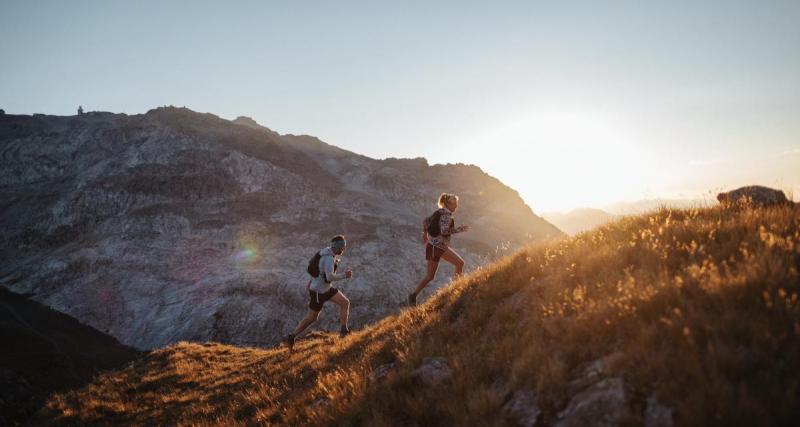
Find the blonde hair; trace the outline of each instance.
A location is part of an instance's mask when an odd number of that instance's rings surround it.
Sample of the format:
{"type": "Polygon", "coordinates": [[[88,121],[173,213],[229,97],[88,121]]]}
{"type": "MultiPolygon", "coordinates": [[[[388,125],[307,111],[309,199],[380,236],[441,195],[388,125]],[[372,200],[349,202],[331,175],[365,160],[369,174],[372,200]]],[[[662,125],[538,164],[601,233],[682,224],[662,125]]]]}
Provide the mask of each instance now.
{"type": "Polygon", "coordinates": [[[458,195],[447,193],[442,193],[439,197],[438,202],[437,204],[439,208],[443,208],[447,202],[447,201],[451,199],[455,199],[457,203],[459,199],[458,195]]]}

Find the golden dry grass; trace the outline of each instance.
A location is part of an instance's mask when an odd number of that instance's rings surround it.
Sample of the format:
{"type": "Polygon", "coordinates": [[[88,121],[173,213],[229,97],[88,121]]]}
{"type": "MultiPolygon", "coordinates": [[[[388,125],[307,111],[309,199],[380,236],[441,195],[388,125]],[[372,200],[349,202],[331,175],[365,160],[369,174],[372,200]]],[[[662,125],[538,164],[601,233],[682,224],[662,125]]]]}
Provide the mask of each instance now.
{"type": "Polygon", "coordinates": [[[545,422],[550,423],[570,398],[569,381],[584,364],[609,355],[611,374],[623,377],[632,390],[633,407],[653,395],[674,410],[678,425],[790,425],[800,418],[800,308],[798,304],[800,257],[800,207],[763,209],[663,210],[622,220],[572,238],[532,246],[459,280],[419,307],[388,318],[345,339],[322,333],[300,341],[292,355],[282,348],[264,350],[215,344],[182,343],[154,352],[128,369],[106,374],[84,389],[54,396],[38,416],[41,423],[161,424],[464,425],[506,425],[501,408],[514,390],[528,389],[537,393],[545,422]],[[456,374],[436,386],[424,387],[410,373],[427,356],[445,356],[456,374]],[[382,381],[369,381],[372,370],[391,361],[400,366],[382,381]]]}

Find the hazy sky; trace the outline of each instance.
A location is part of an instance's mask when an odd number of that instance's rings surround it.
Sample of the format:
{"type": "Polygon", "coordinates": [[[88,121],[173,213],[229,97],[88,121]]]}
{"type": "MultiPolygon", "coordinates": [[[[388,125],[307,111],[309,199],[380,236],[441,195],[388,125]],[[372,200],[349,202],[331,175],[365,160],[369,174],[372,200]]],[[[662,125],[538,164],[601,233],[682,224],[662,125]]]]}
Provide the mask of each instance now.
{"type": "Polygon", "coordinates": [[[374,157],[426,157],[432,163],[473,162],[519,191],[536,212],[605,205],[616,200],[692,196],[755,182],[793,191],[800,200],[800,1],[769,1],[487,2],[232,2],[0,1],[0,106],[8,113],[73,114],[79,103],[89,110],[139,113],[170,103],[230,119],[244,114],[281,133],[309,133],[337,146],[374,157]]]}

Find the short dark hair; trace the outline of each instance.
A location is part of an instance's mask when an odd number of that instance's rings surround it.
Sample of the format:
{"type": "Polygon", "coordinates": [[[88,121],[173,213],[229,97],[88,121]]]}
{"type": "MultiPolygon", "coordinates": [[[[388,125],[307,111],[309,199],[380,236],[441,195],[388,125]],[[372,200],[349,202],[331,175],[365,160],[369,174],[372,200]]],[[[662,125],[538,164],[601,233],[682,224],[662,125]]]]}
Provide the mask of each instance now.
{"type": "Polygon", "coordinates": [[[337,235],[331,239],[331,243],[333,243],[339,241],[344,241],[346,240],[344,235],[337,235]]]}

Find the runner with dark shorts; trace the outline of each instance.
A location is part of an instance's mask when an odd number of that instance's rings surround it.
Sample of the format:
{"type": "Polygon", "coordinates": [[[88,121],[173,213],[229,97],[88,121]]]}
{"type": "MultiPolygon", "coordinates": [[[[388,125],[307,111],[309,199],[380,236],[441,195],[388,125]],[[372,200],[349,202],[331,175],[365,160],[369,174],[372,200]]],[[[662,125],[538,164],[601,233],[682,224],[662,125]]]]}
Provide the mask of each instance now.
{"type": "Polygon", "coordinates": [[[318,276],[311,279],[307,286],[309,294],[309,311],[304,319],[302,319],[293,332],[284,338],[288,348],[292,350],[296,337],[303,333],[309,326],[318,320],[320,313],[325,302],[329,300],[340,307],[340,316],[341,326],[340,335],[344,336],[351,333],[347,326],[350,302],[339,289],[330,284],[335,281],[351,278],[353,274],[351,269],[341,273],[337,272],[339,260],[346,248],[345,237],[340,235],[333,238],[330,246],[319,251],[318,276]]]}
{"type": "Polygon", "coordinates": [[[452,263],[455,267],[454,279],[462,274],[464,263],[463,259],[449,246],[450,238],[454,234],[469,230],[469,225],[463,225],[455,228],[453,216],[458,207],[459,197],[453,194],[443,193],[439,198],[437,211],[423,222],[422,242],[425,246],[425,257],[427,261],[427,273],[418,284],[415,290],[408,295],[408,306],[415,306],[417,297],[422,290],[434,279],[441,259],[452,263]],[[432,222],[439,227],[433,227],[435,235],[430,235],[432,222]]]}
{"type": "Polygon", "coordinates": [[[309,309],[319,312],[322,308],[325,302],[329,300],[335,296],[340,291],[336,288],[331,286],[330,290],[324,293],[318,293],[312,290],[308,290],[310,298],[309,303],[309,309]]]}
{"type": "Polygon", "coordinates": [[[446,249],[441,249],[439,246],[435,246],[430,243],[426,243],[426,260],[431,261],[439,262],[442,256],[446,251],[446,249]]]}

